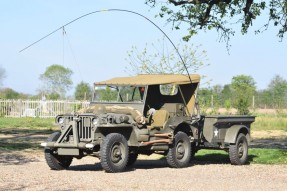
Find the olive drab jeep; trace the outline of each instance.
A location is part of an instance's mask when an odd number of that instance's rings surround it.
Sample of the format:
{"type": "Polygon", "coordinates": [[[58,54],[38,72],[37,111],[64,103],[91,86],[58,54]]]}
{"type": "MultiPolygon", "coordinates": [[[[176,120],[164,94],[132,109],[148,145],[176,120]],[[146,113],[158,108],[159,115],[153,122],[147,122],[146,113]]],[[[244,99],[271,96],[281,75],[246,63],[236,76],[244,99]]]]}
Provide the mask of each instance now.
{"type": "Polygon", "coordinates": [[[246,163],[248,152],[248,145],[250,141],[250,124],[254,121],[254,117],[246,116],[203,116],[199,114],[198,104],[196,104],[196,92],[201,76],[194,74],[189,76],[183,75],[158,75],[140,75],[132,77],[120,77],[94,83],[94,95],[89,107],[74,113],[60,115],[56,116],[56,122],[59,126],[60,131],[54,133],[41,145],[45,147],[45,158],[48,165],[51,169],[58,170],[67,169],[74,158],[80,159],[88,155],[98,157],[104,170],[108,172],[119,172],[124,171],[126,167],[135,163],[139,154],[149,155],[155,153],[165,155],[168,165],[175,168],[187,167],[196,151],[202,148],[224,149],[229,152],[231,163],[239,165],[246,163]]]}

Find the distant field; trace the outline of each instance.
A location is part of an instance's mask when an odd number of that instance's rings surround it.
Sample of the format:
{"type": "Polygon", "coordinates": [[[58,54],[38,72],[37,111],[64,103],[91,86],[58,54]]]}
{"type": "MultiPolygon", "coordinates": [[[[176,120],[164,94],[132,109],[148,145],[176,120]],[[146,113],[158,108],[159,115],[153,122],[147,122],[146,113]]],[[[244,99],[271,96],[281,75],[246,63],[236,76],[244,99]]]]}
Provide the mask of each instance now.
{"type": "MultiPolygon", "coordinates": [[[[55,128],[54,118],[28,118],[30,117],[22,118],[5,118],[1,117],[0,120],[0,129],[7,128],[20,128],[18,127],[25,128],[39,129],[46,130],[51,130],[55,128]]],[[[255,121],[252,125],[252,130],[254,131],[261,130],[259,131],[266,130],[282,130],[287,131],[287,114],[276,114],[270,113],[272,114],[253,113],[256,117],[255,121]]]]}
{"type": "Polygon", "coordinates": [[[268,115],[266,114],[262,115],[263,114],[256,116],[255,122],[252,125],[252,130],[256,131],[257,130],[282,130],[287,131],[287,116],[282,116],[268,115]]]}

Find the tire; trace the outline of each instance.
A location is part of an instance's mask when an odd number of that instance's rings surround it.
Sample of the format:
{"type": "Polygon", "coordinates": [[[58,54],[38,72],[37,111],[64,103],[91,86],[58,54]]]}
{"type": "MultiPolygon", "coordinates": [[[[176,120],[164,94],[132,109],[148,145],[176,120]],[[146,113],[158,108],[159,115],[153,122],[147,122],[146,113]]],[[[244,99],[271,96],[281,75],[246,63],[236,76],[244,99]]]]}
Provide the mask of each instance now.
{"type": "Polygon", "coordinates": [[[101,160],[101,164],[103,168],[106,172],[116,173],[117,172],[122,172],[126,168],[128,161],[129,150],[128,148],[127,141],[123,135],[116,133],[112,133],[107,135],[103,142],[101,146],[100,152],[101,160]]]}
{"type": "Polygon", "coordinates": [[[175,168],[180,168],[187,167],[189,164],[191,156],[191,146],[189,138],[186,133],[182,132],[178,132],[175,136],[174,141],[174,143],[171,148],[169,148],[166,159],[169,166],[175,168]]]}
{"type": "Polygon", "coordinates": [[[138,153],[130,153],[128,157],[127,167],[128,166],[129,166],[133,165],[136,161],[138,157],[138,153]]]}
{"type": "MultiPolygon", "coordinates": [[[[65,156],[54,154],[54,150],[48,147],[45,147],[44,151],[45,155],[45,158],[46,162],[48,165],[52,170],[62,170],[67,169],[70,165],[72,161],[73,157],[71,156],[65,156]]],[[[60,137],[61,133],[60,132],[56,132],[52,134],[51,134],[47,140],[47,142],[56,141],[60,137]]]]}
{"type": "Polygon", "coordinates": [[[229,151],[229,155],[230,161],[232,165],[241,165],[245,164],[248,158],[248,142],[246,137],[244,134],[240,133],[237,138],[235,144],[230,145],[229,151]]]}

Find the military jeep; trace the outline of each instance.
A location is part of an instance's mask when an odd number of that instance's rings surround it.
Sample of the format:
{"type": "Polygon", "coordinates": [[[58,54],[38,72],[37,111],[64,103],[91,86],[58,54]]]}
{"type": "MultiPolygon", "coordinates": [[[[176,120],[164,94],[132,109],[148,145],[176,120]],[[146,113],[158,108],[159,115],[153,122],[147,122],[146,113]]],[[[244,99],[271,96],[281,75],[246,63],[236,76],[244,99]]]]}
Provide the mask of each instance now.
{"type": "Polygon", "coordinates": [[[246,116],[204,116],[199,114],[199,109],[196,103],[196,91],[201,78],[198,74],[188,75],[140,75],[132,77],[121,77],[94,83],[95,89],[93,99],[89,107],[74,113],[60,115],[56,116],[56,122],[59,126],[61,132],[54,132],[46,142],[40,144],[45,147],[45,158],[49,167],[54,170],[68,169],[74,157],[78,159],[88,155],[100,158],[103,169],[107,172],[119,172],[124,171],[126,167],[131,165],[136,161],[139,154],[149,155],[155,153],[165,155],[168,165],[175,168],[187,167],[196,151],[202,148],[224,149],[229,152],[231,163],[240,165],[246,163],[248,152],[248,144],[250,140],[250,124],[254,121],[254,117],[246,116]]]}

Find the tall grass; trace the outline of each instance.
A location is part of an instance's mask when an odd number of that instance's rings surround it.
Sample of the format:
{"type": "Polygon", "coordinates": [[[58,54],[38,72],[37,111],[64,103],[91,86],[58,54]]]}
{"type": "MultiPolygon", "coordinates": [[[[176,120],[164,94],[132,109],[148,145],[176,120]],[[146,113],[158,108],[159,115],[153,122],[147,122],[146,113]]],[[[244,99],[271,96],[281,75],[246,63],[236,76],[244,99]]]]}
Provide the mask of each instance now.
{"type": "Polygon", "coordinates": [[[259,114],[258,116],[257,114],[255,121],[251,126],[252,130],[282,130],[287,131],[287,116],[283,115],[265,114],[259,114]]]}

